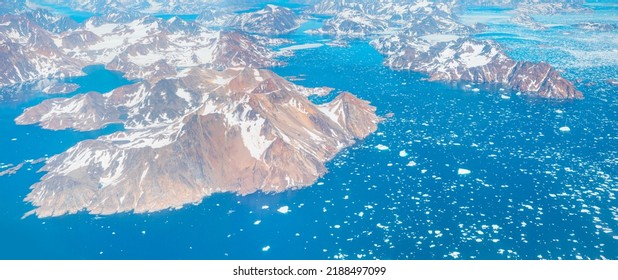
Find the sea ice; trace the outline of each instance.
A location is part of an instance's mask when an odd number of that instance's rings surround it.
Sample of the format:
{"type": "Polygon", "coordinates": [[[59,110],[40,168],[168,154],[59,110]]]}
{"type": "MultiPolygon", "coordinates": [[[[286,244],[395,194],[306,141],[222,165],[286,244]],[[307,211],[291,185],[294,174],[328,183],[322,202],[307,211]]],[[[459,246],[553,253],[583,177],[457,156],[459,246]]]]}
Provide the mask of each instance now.
{"type": "Polygon", "coordinates": [[[376,145],[375,148],[377,148],[379,150],[388,150],[389,148],[390,147],[380,144],[376,145]]]}
{"type": "Polygon", "coordinates": [[[289,207],[287,206],[283,206],[279,208],[278,207],[277,211],[283,214],[285,214],[289,212],[289,207]]]}
{"type": "Polygon", "coordinates": [[[471,171],[467,169],[459,168],[457,172],[459,176],[460,175],[466,175],[471,173],[471,171]]]}
{"type": "Polygon", "coordinates": [[[263,247],[262,250],[263,252],[267,252],[270,248],[270,246],[266,245],[268,246],[263,247]]]}
{"type": "Polygon", "coordinates": [[[571,129],[567,126],[562,126],[564,127],[560,127],[559,130],[562,132],[569,132],[571,129]]]}
{"type": "Polygon", "coordinates": [[[399,156],[401,157],[405,157],[409,154],[405,151],[407,150],[402,150],[399,152],[399,156]]]}

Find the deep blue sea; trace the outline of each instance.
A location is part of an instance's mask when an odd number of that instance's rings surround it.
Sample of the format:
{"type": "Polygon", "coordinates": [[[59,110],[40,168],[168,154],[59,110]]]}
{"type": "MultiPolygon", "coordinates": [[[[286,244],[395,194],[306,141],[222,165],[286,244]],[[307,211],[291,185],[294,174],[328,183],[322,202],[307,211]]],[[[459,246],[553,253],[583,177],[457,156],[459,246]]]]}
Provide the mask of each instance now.
{"type": "MultiPolygon", "coordinates": [[[[219,194],[205,198],[201,204],[150,214],[121,214],[109,216],[94,216],[84,213],[54,218],[20,217],[33,207],[22,201],[29,189],[42,175],[36,172],[43,164],[26,165],[16,175],[0,177],[0,259],[416,259],[618,259],[618,111],[618,88],[604,82],[607,77],[618,78],[618,65],[608,62],[600,66],[563,67],[587,97],[582,101],[551,101],[524,97],[483,85],[427,82],[422,74],[393,71],[382,65],[382,57],[364,41],[354,41],[347,48],[326,46],[296,51],[296,56],[284,58],[288,65],[272,69],[281,76],[303,77],[299,84],[307,86],[328,86],[340,91],[350,91],[377,106],[379,114],[394,113],[393,117],[381,124],[377,132],[344,151],[327,165],[329,172],[313,186],[277,194],[258,193],[246,196],[219,194]],[[284,215],[276,210],[287,205],[291,211],[284,215]],[[458,169],[470,170],[468,175],[458,175],[458,169]],[[572,131],[565,133],[558,129],[569,126],[572,131]]],[[[122,127],[110,127],[97,132],[49,131],[33,126],[16,126],[12,120],[26,108],[52,96],[34,94],[27,98],[0,103],[0,166],[60,153],[80,141],[116,131],[122,127]]],[[[88,68],[88,76],[72,81],[82,86],[81,92],[88,90],[106,91],[129,82],[121,74],[107,71],[100,67],[88,68]]],[[[288,36],[299,44],[325,42],[328,37],[310,36],[299,33],[288,36]]],[[[522,39],[513,52],[538,48],[538,44],[522,39]]],[[[496,27],[484,35],[503,34],[506,30],[496,27]]]]}

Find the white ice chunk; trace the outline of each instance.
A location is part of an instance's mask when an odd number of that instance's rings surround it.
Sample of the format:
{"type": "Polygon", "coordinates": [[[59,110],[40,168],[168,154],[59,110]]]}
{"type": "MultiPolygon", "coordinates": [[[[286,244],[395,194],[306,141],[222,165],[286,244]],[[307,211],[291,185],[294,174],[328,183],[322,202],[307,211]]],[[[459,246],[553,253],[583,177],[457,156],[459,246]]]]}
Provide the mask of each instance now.
{"type": "Polygon", "coordinates": [[[459,176],[460,175],[466,175],[471,173],[471,171],[467,169],[461,168],[459,168],[457,172],[459,176]]]}
{"type": "Polygon", "coordinates": [[[388,150],[389,148],[390,147],[380,144],[376,145],[375,148],[377,148],[379,150],[388,150]]]}
{"type": "Polygon", "coordinates": [[[279,208],[278,209],[277,211],[283,214],[287,214],[289,211],[289,207],[287,206],[283,206],[279,208]]]}

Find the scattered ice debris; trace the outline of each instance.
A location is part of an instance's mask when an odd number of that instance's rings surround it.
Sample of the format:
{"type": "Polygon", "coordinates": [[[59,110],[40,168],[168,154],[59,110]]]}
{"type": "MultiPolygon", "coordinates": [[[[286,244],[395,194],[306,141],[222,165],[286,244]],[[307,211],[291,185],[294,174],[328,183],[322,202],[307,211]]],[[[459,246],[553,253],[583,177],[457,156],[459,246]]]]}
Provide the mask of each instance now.
{"type": "Polygon", "coordinates": [[[467,169],[461,168],[459,168],[457,172],[459,176],[460,175],[466,175],[471,173],[471,171],[467,169]]]}
{"type": "Polygon", "coordinates": [[[271,246],[266,245],[268,246],[263,247],[262,250],[264,252],[265,252],[269,251],[270,247],[271,246]]]}
{"type": "Polygon", "coordinates": [[[402,150],[399,152],[399,156],[401,157],[405,157],[408,156],[408,152],[407,154],[406,150],[402,150]]]}
{"type": "Polygon", "coordinates": [[[415,166],[418,164],[414,161],[410,161],[406,166],[411,167],[415,166]]]}
{"type": "Polygon", "coordinates": [[[449,257],[450,256],[455,259],[458,259],[460,255],[460,252],[455,252],[457,251],[449,253],[449,257]]]}
{"type": "Polygon", "coordinates": [[[376,145],[375,148],[377,148],[379,150],[388,150],[389,148],[390,147],[380,144],[376,145]]]}
{"type": "Polygon", "coordinates": [[[279,213],[286,214],[290,211],[288,206],[283,206],[277,209],[277,210],[279,213]]]}
{"type": "Polygon", "coordinates": [[[562,126],[564,127],[560,127],[559,130],[562,132],[569,132],[571,129],[567,126],[562,126]]]}

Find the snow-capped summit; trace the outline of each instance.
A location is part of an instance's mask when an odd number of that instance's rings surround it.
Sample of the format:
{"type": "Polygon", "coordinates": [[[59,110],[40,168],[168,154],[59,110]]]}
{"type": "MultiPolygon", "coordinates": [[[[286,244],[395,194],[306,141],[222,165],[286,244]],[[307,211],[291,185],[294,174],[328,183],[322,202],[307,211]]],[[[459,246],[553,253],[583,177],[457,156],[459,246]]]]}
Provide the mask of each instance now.
{"type": "Polygon", "coordinates": [[[544,30],[548,28],[533,19],[530,15],[522,13],[517,13],[516,15],[512,17],[509,21],[517,25],[529,28],[533,30],[544,30]]]}
{"type": "Polygon", "coordinates": [[[346,9],[335,16],[325,21],[322,27],[312,30],[307,31],[307,33],[316,34],[327,34],[348,37],[363,37],[383,33],[388,27],[388,22],[386,21],[371,15],[365,14],[356,10],[346,9]]]}
{"type": "Polygon", "coordinates": [[[228,69],[222,72],[194,67],[155,82],[146,81],[122,87],[103,95],[92,93],[61,99],[52,99],[27,110],[16,120],[21,123],[39,123],[46,128],[90,130],[97,129],[108,123],[123,123],[126,130],[92,140],[82,141],[65,152],[49,159],[43,169],[46,173],[39,183],[35,184],[26,199],[37,207],[33,212],[40,217],[55,216],[85,210],[94,214],[108,214],[131,211],[139,213],[178,207],[188,203],[199,203],[204,197],[217,192],[233,192],[245,194],[260,190],[266,192],[279,192],[290,188],[310,185],[326,171],[324,164],[343,148],[375,131],[380,118],[375,115],[375,108],[348,93],[344,93],[331,102],[317,106],[307,99],[306,93],[314,90],[295,85],[269,71],[250,68],[228,69]]]}
{"type": "Polygon", "coordinates": [[[74,29],[76,29],[78,26],[77,22],[68,17],[61,16],[53,14],[47,10],[43,9],[36,9],[27,11],[22,14],[24,16],[41,27],[51,32],[55,33],[59,33],[74,29]]]}
{"type": "Polygon", "coordinates": [[[508,88],[535,96],[547,98],[582,98],[582,93],[575,89],[572,83],[565,79],[552,67],[545,63],[519,62],[515,61],[506,55],[498,44],[491,41],[474,39],[449,35],[433,35],[418,37],[411,37],[401,34],[387,38],[377,39],[371,42],[376,49],[387,57],[385,64],[396,69],[407,69],[429,74],[431,80],[456,81],[466,81],[482,83],[496,83],[508,88]]]}
{"type": "Polygon", "coordinates": [[[134,14],[127,16],[117,16],[111,15],[90,19],[78,28],[57,34],[45,30],[24,15],[18,16],[8,15],[0,16],[0,30],[0,41],[5,42],[1,47],[0,56],[7,65],[4,72],[0,73],[0,86],[33,81],[40,79],[82,75],[81,68],[91,64],[104,64],[109,69],[122,71],[130,78],[147,78],[142,75],[159,73],[151,67],[163,60],[177,68],[196,66],[204,66],[220,68],[245,66],[262,67],[277,65],[275,59],[276,53],[263,45],[256,39],[241,32],[211,30],[203,27],[194,22],[188,22],[176,17],[166,20],[149,16],[144,16],[128,21],[134,14]]]}
{"type": "Polygon", "coordinates": [[[263,9],[253,12],[245,13],[237,15],[231,22],[232,25],[244,31],[251,33],[255,33],[269,35],[274,35],[288,33],[296,29],[300,26],[301,20],[295,12],[288,8],[268,4],[263,9]]]}
{"type": "Polygon", "coordinates": [[[80,61],[72,58],[65,53],[55,43],[56,35],[40,27],[25,15],[2,15],[0,18],[0,70],[0,86],[16,84],[44,79],[60,78],[70,76],[83,75],[81,68],[86,65],[80,61]]]}

